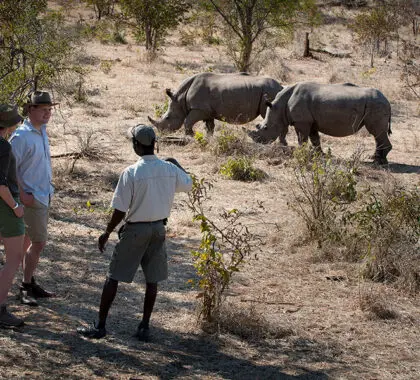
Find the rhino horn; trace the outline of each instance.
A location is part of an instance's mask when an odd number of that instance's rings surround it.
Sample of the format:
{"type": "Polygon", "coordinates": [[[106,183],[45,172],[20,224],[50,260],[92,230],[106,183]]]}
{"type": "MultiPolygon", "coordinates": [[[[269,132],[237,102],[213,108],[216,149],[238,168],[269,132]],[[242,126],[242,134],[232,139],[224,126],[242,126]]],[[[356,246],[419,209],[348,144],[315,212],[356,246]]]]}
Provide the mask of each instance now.
{"type": "Polygon", "coordinates": [[[148,119],[153,126],[158,127],[158,125],[159,123],[153,119],[149,116],[148,115],[148,119]]]}

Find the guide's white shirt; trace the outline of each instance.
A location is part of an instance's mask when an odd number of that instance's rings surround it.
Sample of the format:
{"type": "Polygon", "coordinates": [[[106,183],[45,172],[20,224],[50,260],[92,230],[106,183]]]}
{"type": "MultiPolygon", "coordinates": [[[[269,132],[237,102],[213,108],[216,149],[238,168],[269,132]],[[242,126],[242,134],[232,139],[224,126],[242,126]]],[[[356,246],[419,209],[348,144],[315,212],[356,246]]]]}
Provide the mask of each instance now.
{"type": "Polygon", "coordinates": [[[169,162],[161,160],[156,155],[147,155],[141,157],[136,163],[126,168],[122,173],[120,177],[110,207],[127,213],[125,220],[129,222],[152,221],[160,220],[169,217],[174,198],[175,192],[187,192],[191,190],[192,186],[192,180],[190,176],[173,164],[169,162]]]}

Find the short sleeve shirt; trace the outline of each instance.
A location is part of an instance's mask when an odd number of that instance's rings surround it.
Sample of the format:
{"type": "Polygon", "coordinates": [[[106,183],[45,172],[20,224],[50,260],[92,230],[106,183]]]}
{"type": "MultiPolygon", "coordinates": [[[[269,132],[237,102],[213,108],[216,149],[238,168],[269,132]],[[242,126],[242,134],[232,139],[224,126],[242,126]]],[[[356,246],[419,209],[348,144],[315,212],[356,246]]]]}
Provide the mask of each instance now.
{"type": "Polygon", "coordinates": [[[137,163],[126,168],[122,173],[117,184],[111,204],[112,207],[126,213],[126,221],[133,222],[160,220],[169,217],[174,198],[175,192],[186,192],[192,189],[192,180],[190,176],[175,165],[169,162],[161,160],[154,155],[147,155],[140,158],[137,163]]]}

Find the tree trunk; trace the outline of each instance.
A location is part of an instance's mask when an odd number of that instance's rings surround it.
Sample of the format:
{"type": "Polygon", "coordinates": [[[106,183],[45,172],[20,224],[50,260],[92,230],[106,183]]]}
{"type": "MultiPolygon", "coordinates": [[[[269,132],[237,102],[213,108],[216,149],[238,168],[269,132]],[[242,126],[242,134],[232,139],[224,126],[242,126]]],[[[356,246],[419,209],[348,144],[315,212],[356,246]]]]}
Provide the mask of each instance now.
{"type": "Polygon", "coordinates": [[[370,66],[372,69],[374,66],[374,57],[375,47],[374,43],[372,43],[371,48],[370,66]]]}
{"type": "Polygon", "coordinates": [[[146,48],[147,51],[152,50],[153,44],[152,37],[152,27],[148,24],[146,24],[145,27],[146,48]]]}
{"type": "Polygon", "coordinates": [[[311,56],[310,51],[309,33],[310,32],[306,32],[305,35],[305,43],[303,57],[309,57],[311,56]]]}

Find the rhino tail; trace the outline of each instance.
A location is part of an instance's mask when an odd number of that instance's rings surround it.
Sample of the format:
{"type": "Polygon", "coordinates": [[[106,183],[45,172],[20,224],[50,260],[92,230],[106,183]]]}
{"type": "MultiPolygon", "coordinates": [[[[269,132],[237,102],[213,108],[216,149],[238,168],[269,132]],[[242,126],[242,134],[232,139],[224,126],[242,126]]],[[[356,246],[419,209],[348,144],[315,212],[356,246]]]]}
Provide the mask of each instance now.
{"type": "Polygon", "coordinates": [[[388,135],[391,135],[392,134],[391,125],[391,115],[390,115],[388,123],[388,135]]]}

